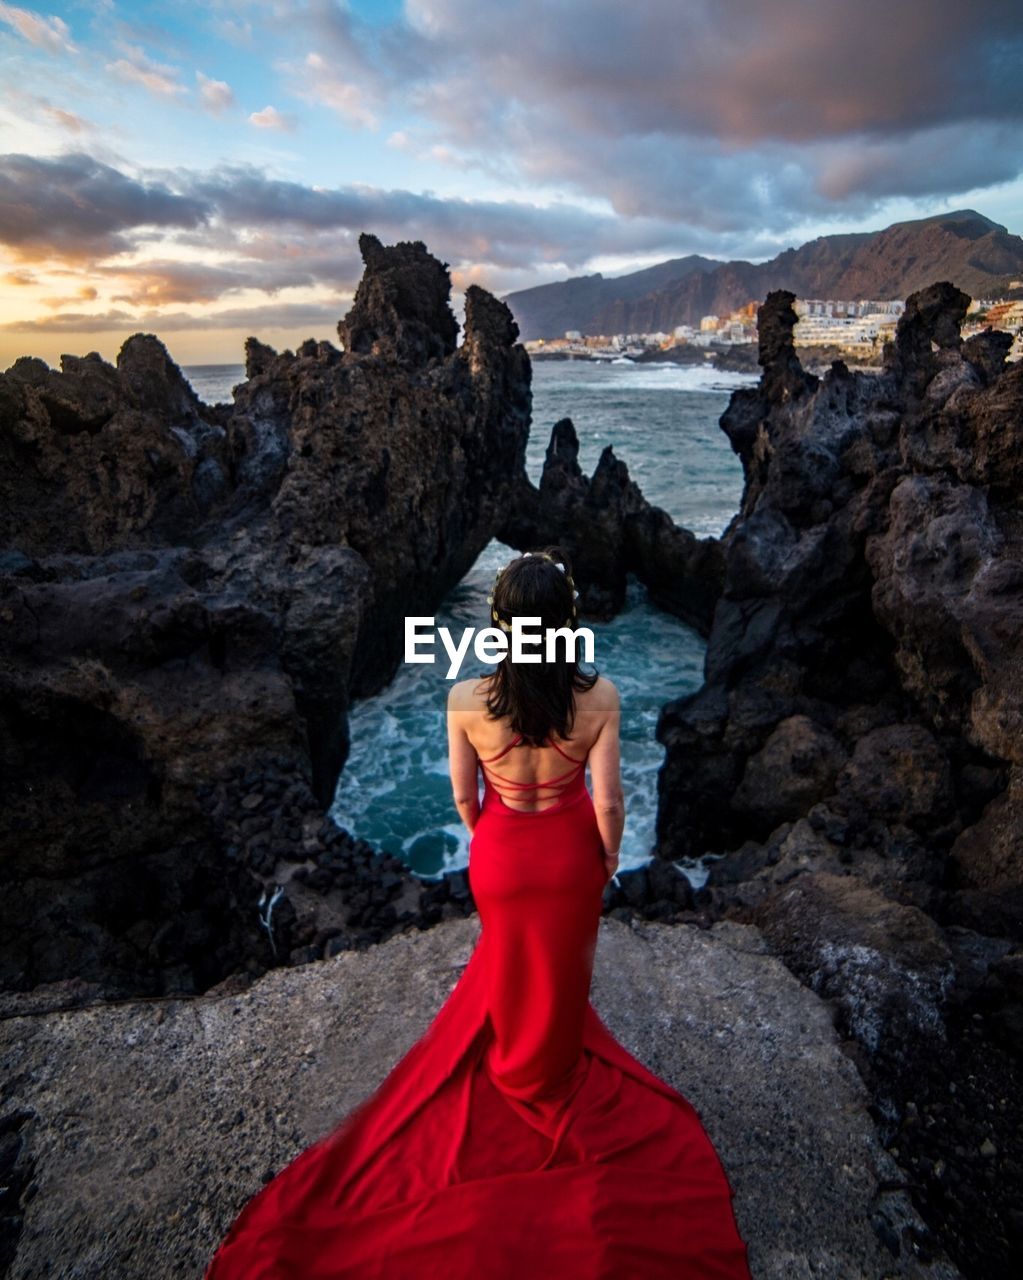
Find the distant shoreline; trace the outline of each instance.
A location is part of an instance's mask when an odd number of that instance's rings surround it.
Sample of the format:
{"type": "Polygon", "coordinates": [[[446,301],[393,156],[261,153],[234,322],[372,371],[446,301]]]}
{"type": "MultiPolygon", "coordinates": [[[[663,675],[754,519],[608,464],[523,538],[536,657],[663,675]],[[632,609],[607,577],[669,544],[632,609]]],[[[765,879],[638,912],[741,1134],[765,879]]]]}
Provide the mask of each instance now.
{"type": "MultiPolygon", "coordinates": [[[[606,364],[627,360],[636,365],[669,363],[685,367],[708,366],[720,371],[759,374],[758,347],[756,343],[700,347],[683,345],[665,349],[654,349],[637,356],[626,354],[615,356],[559,351],[529,353],[532,362],[567,361],[606,364]]],[[[835,360],[844,359],[850,369],[877,370],[880,366],[880,357],[873,362],[860,357],[844,356],[840,347],[796,347],[797,354],[806,369],[813,372],[827,370],[835,360]]]]}

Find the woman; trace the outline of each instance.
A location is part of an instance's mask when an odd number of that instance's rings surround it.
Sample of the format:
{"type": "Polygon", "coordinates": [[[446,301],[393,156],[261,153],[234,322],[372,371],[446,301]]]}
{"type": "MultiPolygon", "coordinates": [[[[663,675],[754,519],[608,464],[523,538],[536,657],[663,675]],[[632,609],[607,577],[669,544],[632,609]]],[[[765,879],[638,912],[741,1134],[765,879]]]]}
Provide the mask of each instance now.
{"type": "MultiPolygon", "coordinates": [[[[486,1062],[505,1095],[524,1101],[526,1118],[548,1116],[548,1127],[556,1126],[557,1109],[542,1103],[583,1069],[582,1037],[603,888],[617,868],[625,815],[619,763],[619,699],[616,687],[604,677],[585,673],[563,653],[560,661],[539,663],[501,661],[490,676],[455,684],[448,699],[449,764],[456,807],[470,832],[469,880],[481,921],[493,944],[487,974],[488,1008],[495,1038],[486,1062]],[[523,970],[523,956],[533,957],[539,971],[523,970]],[[584,782],[587,763],[591,773],[592,800],[584,782]],[[484,778],[483,804],[479,802],[478,773],[484,778]]],[[[516,558],[498,575],[490,598],[492,622],[508,631],[515,616],[535,618],[540,631],[577,624],[576,594],[566,555],[557,547],[516,558]]]]}
{"type": "MultiPolygon", "coordinates": [[[[206,1272],[206,1280],[327,1280],[470,1280],[749,1280],[747,1254],[732,1215],[732,1189],[696,1112],[681,1094],[642,1065],[607,1030],[588,999],[604,886],[616,869],[624,816],[618,754],[619,701],[612,682],[584,671],[561,649],[554,661],[535,664],[503,660],[488,677],[455,684],[447,700],[450,767],[455,803],[470,832],[469,877],[482,928],[467,965],[432,1023],[373,1093],[329,1134],[301,1153],[243,1207],[206,1272]],[[478,794],[478,769],[485,779],[482,806],[478,794]],[[589,764],[593,793],[584,784],[589,764]]],[[[513,617],[538,617],[542,628],[571,626],[577,617],[570,565],[561,549],[550,547],[518,557],[498,574],[491,601],[494,624],[510,631],[513,617]]]]}

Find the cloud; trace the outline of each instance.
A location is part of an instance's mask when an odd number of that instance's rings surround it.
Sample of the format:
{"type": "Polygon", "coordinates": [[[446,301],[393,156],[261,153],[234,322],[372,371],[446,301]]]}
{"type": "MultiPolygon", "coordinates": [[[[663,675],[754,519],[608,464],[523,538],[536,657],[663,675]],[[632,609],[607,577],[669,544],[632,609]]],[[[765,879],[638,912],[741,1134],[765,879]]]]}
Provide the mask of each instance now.
{"type": "Polygon", "coordinates": [[[259,111],[251,113],[248,117],[249,123],[258,128],[285,131],[292,131],[295,127],[295,123],[291,117],[279,112],[273,105],[269,105],[259,111]]]}
{"type": "Polygon", "coordinates": [[[276,329],[306,328],[323,330],[334,326],[347,306],[343,303],[285,303],[252,307],[232,308],[195,315],[184,312],[152,312],[140,316],[117,308],[98,313],[65,312],[32,320],[21,320],[0,324],[0,332],[29,335],[65,333],[131,333],[154,327],[161,333],[194,330],[235,329],[253,333],[276,329]]]}
{"type": "Polygon", "coordinates": [[[834,145],[821,160],[817,170],[816,189],[828,201],[843,203],[856,200],[858,193],[867,192],[877,196],[902,195],[925,197],[953,191],[965,191],[1015,179],[1021,168],[1021,150],[1018,124],[980,123],[951,123],[914,134],[912,147],[907,147],[898,139],[870,139],[834,145]]]}
{"type": "Polygon", "coordinates": [[[62,108],[46,105],[43,109],[45,115],[55,124],[69,132],[76,134],[93,130],[95,126],[89,121],[73,112],[62,108]]]}
{"type": "MultiPolygon", "coordinates": [[[[414,45],[429,44],[427,83],[444,84],[452,69],[477,70],[481,92],[502,102],[534,103],[545,113],[554,108],[567,127],[619,136],[659,132],[666,136],[707,137],[744,145],[759,139],[797,141],[927,127],[964,117],[993,119],[1019,115],[1018,66],[1023,34],[1016,0],[991,0],[983,6],[964,6],[957,0],[901,0],[896,23],[889,0],[867,0],[823,6],[803,0],[759,0],[755,5],[728,0],[647,0],[641,7],[620,5],[616,0],[565,0],[556,6],[537,0],[497,8],[466,0],[410,0],[406,7],[414,45]]],[[[479,118],[467,111],[461,124],[471,130],[479,118]]]]}
{"type": "Polygon", "coordinates": [[[246,46],[251,45],[253,38],[253,29],[250,22],[231,18],[215,18],[211,25],[213,31],[222,39],[230,43],[240,46],[246,46]]]}
{"type": "Polygon", "coordinates": [[[77,151],[61,157],[0,156],[0,240],[22,257],[101,261],[132,249],[143,251],[150,239],[161,246],[161,259],[135,268],[109,267],[127,278],[133,270],[150,274],[149,284],[140,279],[124,295],[144,298],[147,287],[173,301],[211,297],[204,287],[273,289],[325,280],[347,288],[362,275],[357,236],[366,229],[386,240],[423,239],[435,255],[459,268],[482,265],[507,277],[540,268],[546,275],[560,268],[577,269],[599,255],[674,255],[694,251],[718,253],[752,243],[746,232],[682,229],[674,221],[637,215],[631,221],[562,201],[544,205],[524,201],[472,200],[356,184],[324,189],[269,176],[254,166],[225,166],[206,172],[184,169],[127,174],[77,151]],[[205,284],[165,256],[168,234],[197,258],[212,251],[235,260],[202,270],[205,284]]]}
{"type": "Polygon", "coordinates": [[[779,233],[810,218],[863,217],[893,198],[949,197],[1013,179],[1023,172],[1023,97],[1019,89],[1023,39],[1018,0],[995,0],[969,7],[956,0],[902,0],[896,21],[889,0],[822,5],[805,0],[689,0],[647,0],[639,7],[613,0],[523,0],[515,6],[480,5],[477,0],[407,0],[402,16],[384,28],[359,23],[346,11],[312,6],[308,20],[343,62],[346,78],[371,86],[382,108],[403,106],[433,125],[424,153],[451,167],[479,169],[504,183],[564,190],[609,201],[619,216],[663,218],[696,228],[779,233]]]}
{"type": "Polygon", "coordinates": [[[230,86],[227,82],[210,78],[197,69],[196,74],[199,87],[200,100],[205,108],[213,114],[219,114],[234,105],[235,100],[233,92],[230,86]]]}
{"type": "Polygon", "coordinates": [[[93,277],[108,280],[117,291],[111,300],[137,306],[157,307],[172,304],[210,303],[233,293],[256,290],[272,295],[284,290],[325,284],[343,291],[353,291],[362,272],[362,261],[353,235],[346,233],[290,239],[263,235],[256,240],[248,239],[242,256],[223,262],[156,260],[133,266],[112,265],[91,268],[93,277]]]}
{"type": "Polygon", "coordinates": [[[78,134],[92,131],[95,127],[93,123],[75,112],[57,106],[47,97],[16,88],[8,87],[4,96],[23,116],[45,120],[67,132],[78,134]]]}
{"type": "Polygon", "coordinates": [[[106,65],[107,69],[126,81],[140,85],[158,96],[171,97],[183,94],[187,91],[178,78],[180,73],[178,68],[151,60],[140,47],[127,45],[123,47],[127,56],[106,65]]]}
{"type": "Polygon", "coordinates": [[[300,45],[304,40],[307,52],[300,62],[283,62],[282,69],[290,74],[292,92],[305,101],[326,107],[360,128],[377,129],[386,106],[397,85],[407,85],[424,74],[419,60],[431,52],[426,42],[418,41],[412,28],[401,19],[391,24],[362,19],[349,5],[328,0],[314,0],[277,6],[277,24],[287,23],[288,34],[300,45]]]}
{"type": "Polygon", "coordinates": [[[306,57],[302,70],[295,75],[296,83],[294,92],[304,101],[326,106],[339,114],[351,123],[364,128],[374,129],[378,127],[377,117],[367,103],[366,89],[340,76],[330,67],[319,53],[311,52],[306,57]]]}
{"type": "Polygon", "coordinates": [[[58,157],[35,157],[19,154],[0,156],[0,241],[24,258],[55,256],[81,261],[122,251],[133,243],[130,234],[142,227],[196,228],[210,215],[208,205],[192,195],[175,193],[165,182],[133,178],[85,154],[74,152],[58,157]]]}
{"type": "Polygon", "coordinates": [[[225,294],[249,287],[255,283],[251,274],[241,270],[198,262],[153,261],[137,267],[112,267],[102,269],[103,274],[120,282],[125,291],[113,295],[113,302],[123,302],[135,306],[159,307],[169,304],[184,304],[215,301],[225,294]]]}
{"type": "Polygon", "coordinates": [[[71,53],[78,52],[70,39],[70,32],[66,23],[59,16],[45,17],[35,12],[0,2],[0,21],[10,27],[28,41],[52,54],[71,53]]]}
{"type": "Polygon", "coordinates": [[[98,297],[98,290],[91,286],[81,286],[73,295],[65,297],[51,297],[43,300],[43,305],[51,309],[59,309],[69,305],[79,305],[84,301],[95,301],[98,297]]]}
{"type": "Polygon", "coordinates": [[[599,254],[720,250],[729,243],[708,233],[685,232],[684,251],[678,227],[671,221],[638,216],[631,222],[565,202],[540,205],[524,201],[474,200],[358,185],[322,189],[271,177],[252,166],[226,166],[207,174],[178,175],[191,194],[215,210],[219,224],[237,228],[296,229],[325,232],[346,230],[354,235],[368,229],[385,239],[423,239],[437,256],[459,263],[482,261],[508,270],[555,262],[577,267],[599,254]]]}

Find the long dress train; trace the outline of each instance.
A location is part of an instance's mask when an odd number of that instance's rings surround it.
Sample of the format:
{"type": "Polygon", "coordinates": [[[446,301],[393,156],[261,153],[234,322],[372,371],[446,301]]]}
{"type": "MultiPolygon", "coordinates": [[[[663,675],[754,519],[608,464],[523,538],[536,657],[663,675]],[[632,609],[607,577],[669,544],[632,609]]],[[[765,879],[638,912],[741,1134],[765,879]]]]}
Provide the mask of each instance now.
{"type": "Polygon", "coordinates": [[[209,1265],[203,1280],[642,1280],[749,1280],[747,1250],[734,1222],[732,1187],[695,1109],[685,1097],[642,1065],[609,1031],[588,999],[605,878],[602,844],[581,761],[545,787],[555,792],[554,804],[529,812],[511,807],[501,796],[524,788],[487,768],[519,740],[483,764],[485,794],[469,850],[469,879],[482,927],[469,961],[433,1022],[375,1090],[329,1133],[294,1158],[242,1207],[209,1265]]]}

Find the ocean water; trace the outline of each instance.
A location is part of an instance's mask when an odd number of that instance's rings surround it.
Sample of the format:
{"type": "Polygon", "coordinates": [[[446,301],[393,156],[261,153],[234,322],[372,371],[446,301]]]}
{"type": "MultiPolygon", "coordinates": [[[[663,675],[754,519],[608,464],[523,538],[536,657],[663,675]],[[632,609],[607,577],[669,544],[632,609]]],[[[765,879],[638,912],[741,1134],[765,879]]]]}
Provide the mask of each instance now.
{"type": "MultiPolygon", "coordinates": [[[[699,536],[721,533],[738,506],[742,488],[742,469],[718,423],[733,388],[755,382],[753,377],[700,367],[573,360],[533,363],[533,412],[526,470],[537,483],[553,424],[571,416],[580,441],[580,466],[589,475],[609,443],[649,499],[699,536]]],[[[429,880],[468,864],[468,835],[453,805],[448,771],[445,717],[448,660],[438,639],[435,664],[403,665],[386,691],[356,703],[350,713],[352,748],[330,809],[338,824],[402,858],[416,874],[429,880]]],[[[630,579],[625,609],[609,624],[587,622],[595,636],[594,667],[618,685],[622,701],[622,769],[627,811],[620,866],[622,870],[648,862],[654,838],[657,772],[664,754],[654,735],[660,705],[701,685],[705,643],[692,629],[651,606],[639,581],[630,579]]],[[[493,540],[437,612],[436,623],[459,636],[463,627],[489,625],[487,597],[497,570],[518,552],[493,540]]],[[[199,366],[184,370],[199,395],[208,402],[230,401],[232,387],[244,377],[242,366],[199,366]]],[[[457,678],[484,674],[489,670],[469,652],[457,678]]],[[[696,885],[706,872],[698,862],[681,868],[696,885]]]]}
{"type": "Polygon", "coordinates": [[[245,380],[245,366],[241,364],[209,364],[211,365],[187,366],[183,367],[184,374],[201,400],[208,404],[229,403],[233,402],[233,387],[245,380]]]}

